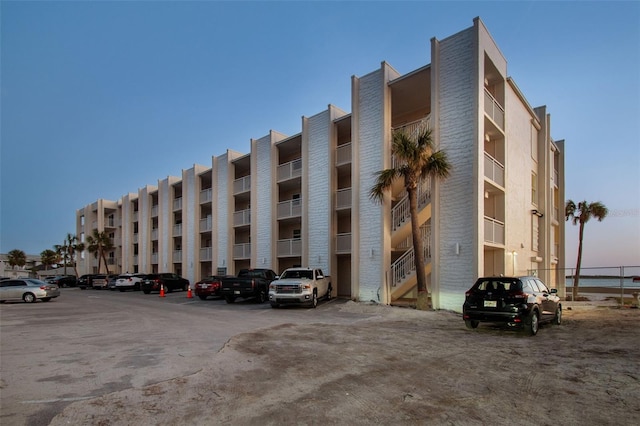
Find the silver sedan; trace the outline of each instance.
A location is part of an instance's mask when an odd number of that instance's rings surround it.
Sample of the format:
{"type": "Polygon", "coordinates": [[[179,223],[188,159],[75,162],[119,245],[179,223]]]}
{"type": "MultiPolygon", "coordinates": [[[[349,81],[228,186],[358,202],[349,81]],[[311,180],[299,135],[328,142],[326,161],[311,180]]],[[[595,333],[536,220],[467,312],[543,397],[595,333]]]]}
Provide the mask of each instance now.
{"type": "Polygon", "coordinates": [[[21,300],[28,303],[35,302],[39,299],[44,302],[48,302],[53,298],[60,296],[60,290],[57,284],[46,283],[38,279],[26,278],[19,278],[0,281],[0,302],[11,301],[17,301],[21,300]]]}

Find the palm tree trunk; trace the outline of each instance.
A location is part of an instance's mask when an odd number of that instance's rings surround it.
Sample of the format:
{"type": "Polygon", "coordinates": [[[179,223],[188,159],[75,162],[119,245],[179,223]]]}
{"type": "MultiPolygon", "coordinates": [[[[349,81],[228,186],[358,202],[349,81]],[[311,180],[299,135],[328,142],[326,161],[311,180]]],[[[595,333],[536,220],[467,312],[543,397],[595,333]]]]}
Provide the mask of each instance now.
{"type": "Polygon", "coordinates": [[[417,187],[407,187],[407,191],[409,200],[412,234],[412,239],[414,254],[414,260],[416,268],[416,272],[418,296],[416,305],[416,309],[421,310],[427,310],[431,308],[429,301],[429,291],[426,278],[423,242],[420,233],[420,226],[418,212],[417,191],[417,187]]]}
{"type": "Polygon", "coordinates": [[[582,255],[583,245],[584,222],[580,222],[579,235],[579,242],[576,269],[572,291],[572,300],[576,301],[578,297],[578,289],[580,273],[582,255]]]}

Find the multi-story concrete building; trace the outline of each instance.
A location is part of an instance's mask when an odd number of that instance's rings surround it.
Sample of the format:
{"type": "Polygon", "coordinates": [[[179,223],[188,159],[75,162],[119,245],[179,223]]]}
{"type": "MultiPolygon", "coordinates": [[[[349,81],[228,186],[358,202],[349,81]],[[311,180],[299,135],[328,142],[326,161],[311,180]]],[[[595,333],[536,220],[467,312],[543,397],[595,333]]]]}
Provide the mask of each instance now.
{"type": "MultiPolygon", "coordinates": [[[[392,167],[391,144],[393,131],[429,125],[438,149],[445,150],[452,167],[448,179],[422,182],[419,218],[425,243],[426,270],[435,308],[460,311],[465,292],[480,275],[536,273],[563,294],[564,244],[564,142],[551,139],[550,117],[545,107],[532,108],[507,72],[507,61],[479,18],[474,19],[473,26],[443,40],[431,39],[431,63],[404,75],[385,62],[377,70],[360,77],[352,76],[351,114],[333,106],[313,116],[303,117],[299,134],[288,136],[272,131],[263,138],[251,140],[251,153],[243,154],[229,150],[206,165],[195,165],[177,177],[168,177],[114,201],[99,200],[77,211],[77,234],[83,238],[95,229],[109,233],[116,247],[107,255],[112,272],[177,272],[193,282],[210,274],[229,274],[248,267],[269,267],[279,272],[293,265],[319,267],[331,273],[335,294],[357,300],[387,303],[416,297],[414,254],[411,246],[408,202],[400,181],[380,206],[368,196],[378,171],[392,167]]],[[[96,271],[97,260],[86,254],[80,262],[82,272],[96,271]]]]}

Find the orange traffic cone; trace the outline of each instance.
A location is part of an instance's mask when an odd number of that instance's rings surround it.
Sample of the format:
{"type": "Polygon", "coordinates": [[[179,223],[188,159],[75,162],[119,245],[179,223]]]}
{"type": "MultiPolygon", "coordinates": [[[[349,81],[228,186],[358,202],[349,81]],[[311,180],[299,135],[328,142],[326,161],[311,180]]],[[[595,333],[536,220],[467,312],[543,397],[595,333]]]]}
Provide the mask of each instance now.
{"type": "Polygon", "coordinates": [[[160,292],[159,297],[165,297],[164,285],[161,285],[160,288],[160,292]]]}
{"type": "Polygon", "coordinates": [[[187,298],[193,298],[191,287],[189,285],[187,293],[187,298]]]}

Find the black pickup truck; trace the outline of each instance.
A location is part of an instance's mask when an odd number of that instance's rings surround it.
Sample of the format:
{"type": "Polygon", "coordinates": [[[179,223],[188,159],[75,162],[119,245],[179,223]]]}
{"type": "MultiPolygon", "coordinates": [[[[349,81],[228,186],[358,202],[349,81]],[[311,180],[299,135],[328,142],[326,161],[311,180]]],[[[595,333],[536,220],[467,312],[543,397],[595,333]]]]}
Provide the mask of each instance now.
{"type": "Polygon", "coordinates": [[[224,277],[221,281],[221,294],[225,299],[227,303],[234,303],[237,298],[255,298],[256,303],[261,303],[266,302],[269,288],[269,284],[277,278],[276,274],[273,270],[267,269],[241,269],[236,277],[224,277]]]}

